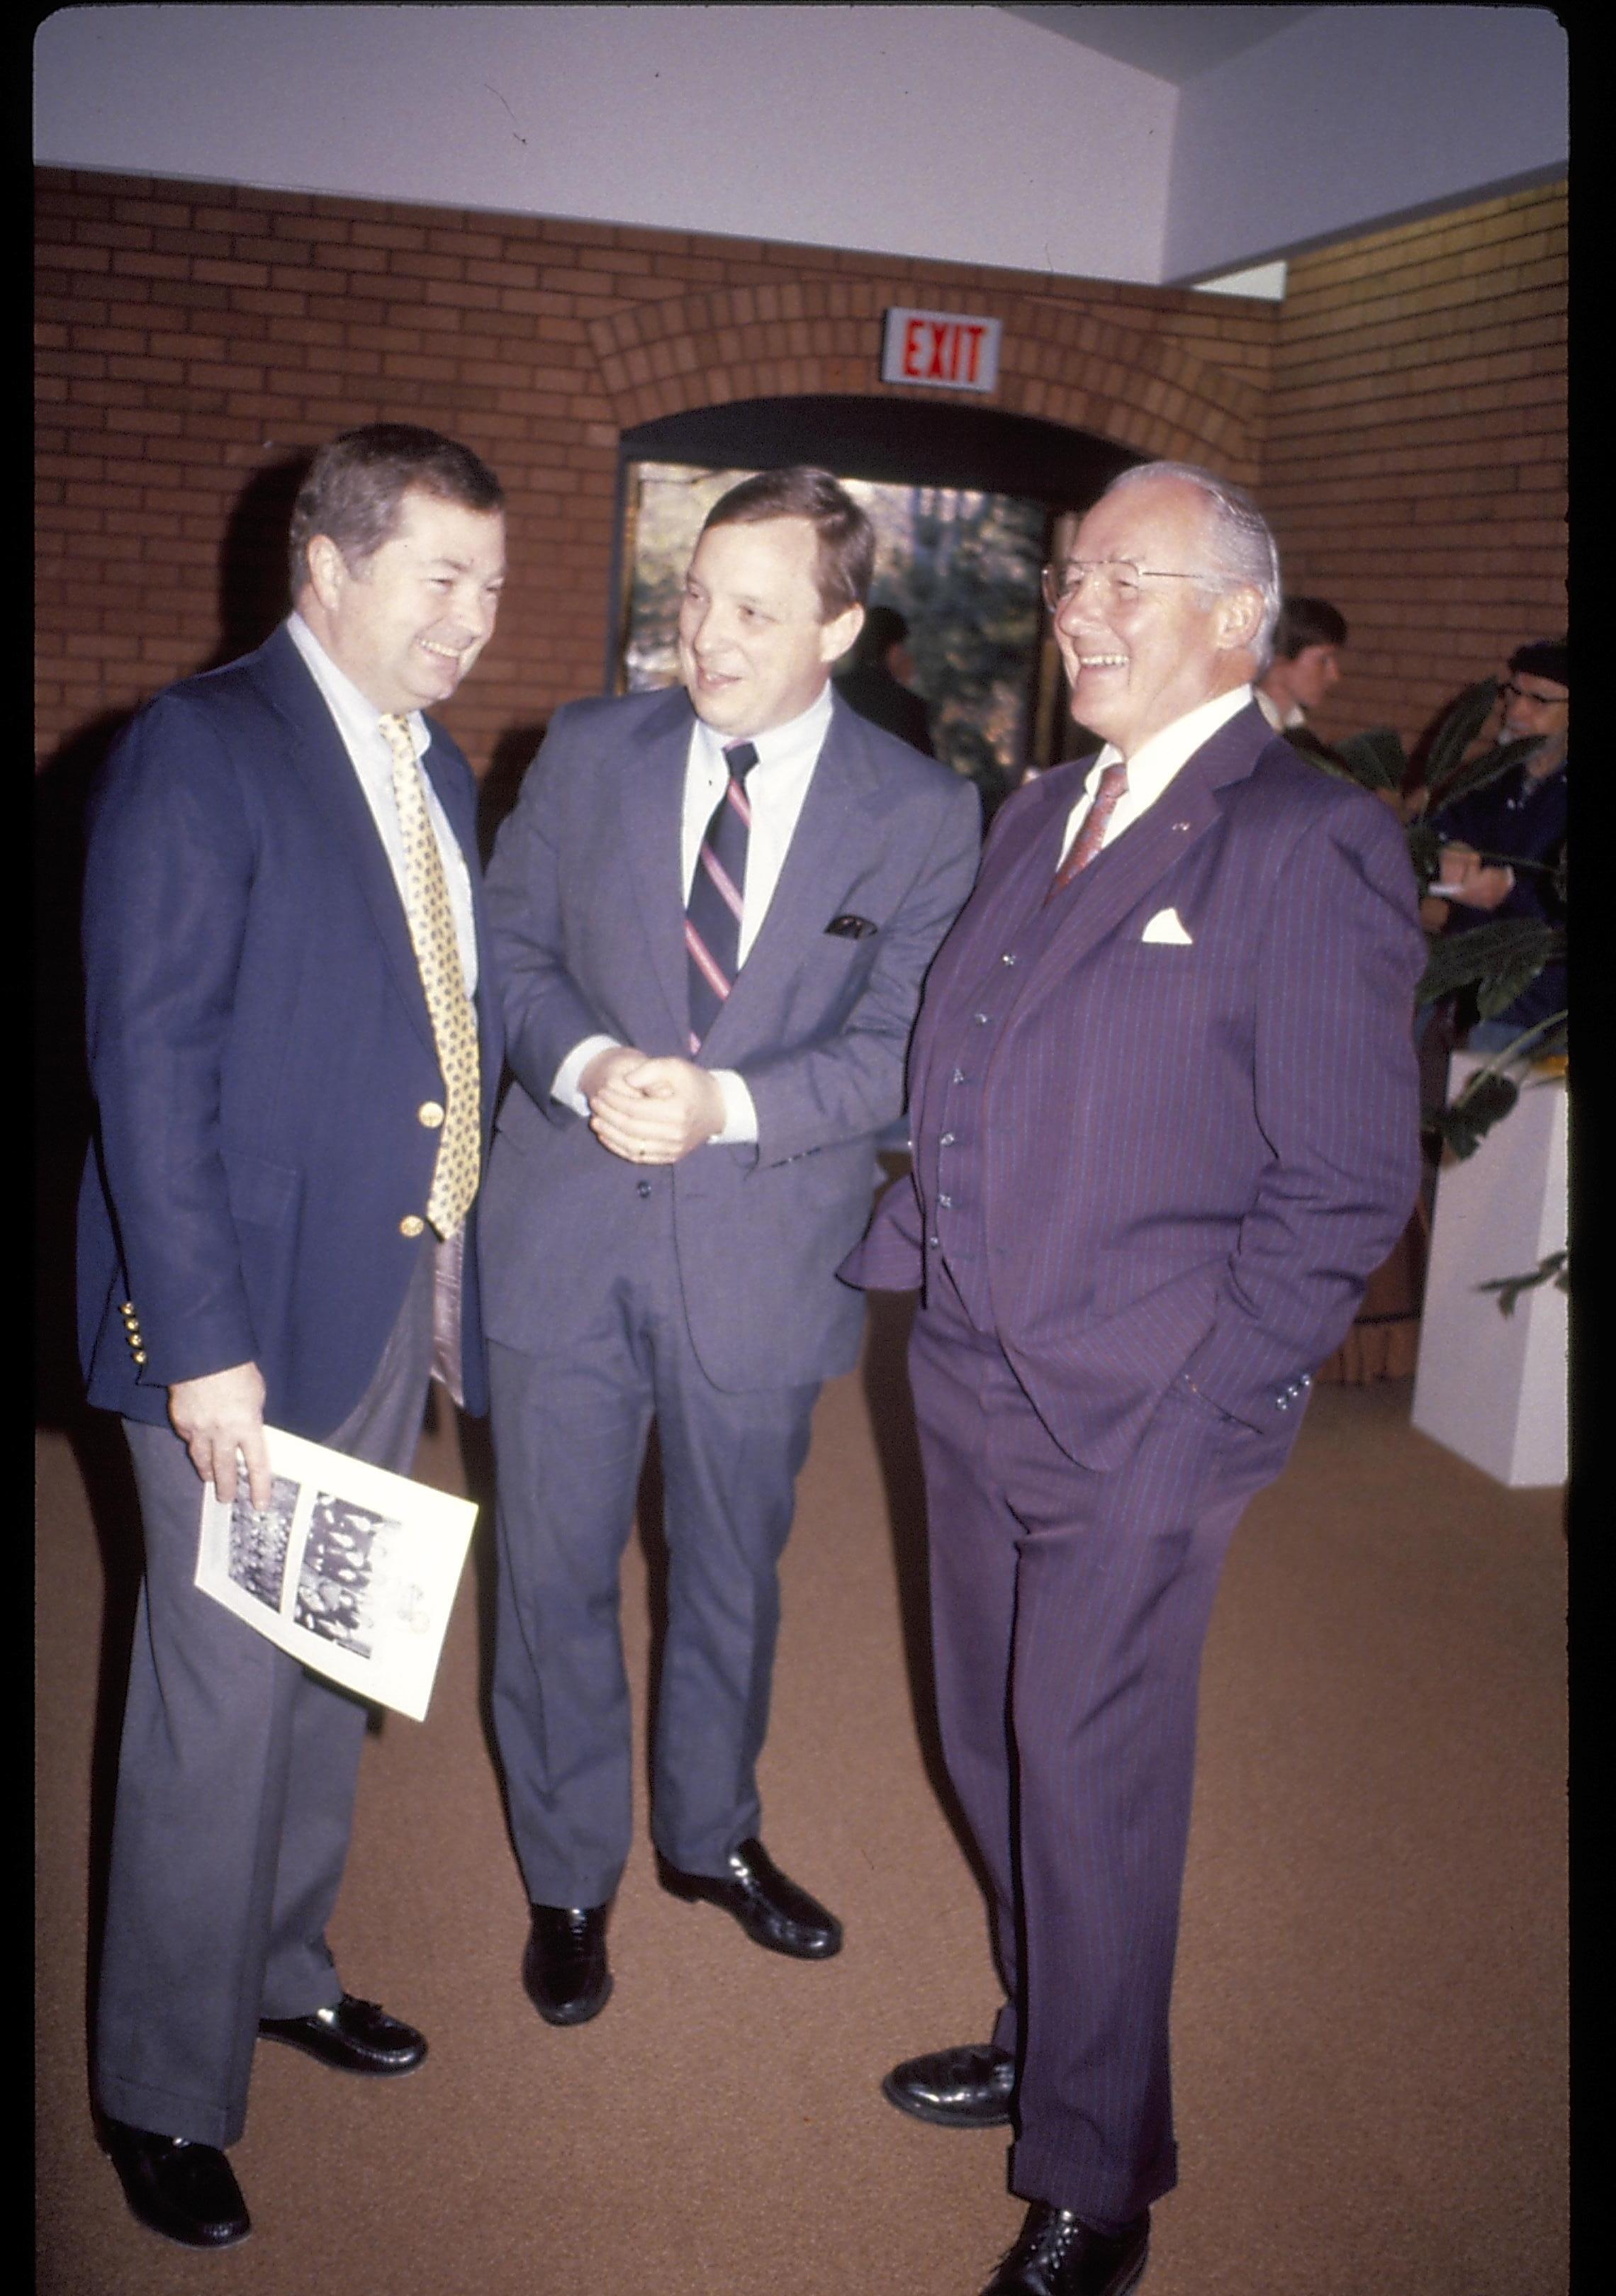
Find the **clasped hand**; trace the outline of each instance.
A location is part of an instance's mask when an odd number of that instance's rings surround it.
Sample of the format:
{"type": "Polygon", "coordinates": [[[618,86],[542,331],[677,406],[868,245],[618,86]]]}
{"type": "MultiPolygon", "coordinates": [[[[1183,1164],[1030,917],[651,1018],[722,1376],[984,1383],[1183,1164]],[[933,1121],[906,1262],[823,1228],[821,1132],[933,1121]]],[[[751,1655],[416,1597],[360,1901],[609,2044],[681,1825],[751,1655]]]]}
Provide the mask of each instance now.
{"type": "Polygon", "coordinates": [[[1440,851],[1440,885],[1452,889],[1451,895],[1465,906],[1492,911],[1502,904],[1514,885],[1514,872],[1507,866],[1484,863],[1475,849],[1457,843],[1444,846],[1440,851]]]}
{"type": "Polygon", "coordinates": [[[578,1086],[589,1105],[591,1128],[604,1148],[625,1160],[642,1165],[671,1165],[724,1129],[726,1112],[722,1093],[711,1074],[678,1057],[649,1058],[633,1047],[615,1047],[596,1056],[585,1070],[578,1086]]]}

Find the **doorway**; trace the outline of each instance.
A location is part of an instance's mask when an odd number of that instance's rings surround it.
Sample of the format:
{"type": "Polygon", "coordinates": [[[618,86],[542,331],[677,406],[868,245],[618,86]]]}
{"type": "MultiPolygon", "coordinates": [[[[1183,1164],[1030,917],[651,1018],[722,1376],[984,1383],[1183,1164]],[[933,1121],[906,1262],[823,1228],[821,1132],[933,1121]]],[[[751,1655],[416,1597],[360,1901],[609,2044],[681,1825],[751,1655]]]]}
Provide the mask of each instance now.
{"type": "Polygon", "coordinates": [[[1033,766],[1053,765],[1082,742],[1064,706],[1064,679],[1039,593],[1038,569],[1062,547],[1064,529],[1118,472],[1141,458],[1095,435],[998,410],[874,398],[830,397],[742,401],[664,418],[622,434],[616,531],[617,609],[606,669],[606,690],[619,693],[670,682],[677,674],[674,638],[682,573],[709,507],[732,484],[759,470],[800,462],[833,471],[871,515],[879,542],[871,603],[896,609],[908,624],[906,677],[926,703],[936,754],[981,787],[988,808],[1033,766]]]}

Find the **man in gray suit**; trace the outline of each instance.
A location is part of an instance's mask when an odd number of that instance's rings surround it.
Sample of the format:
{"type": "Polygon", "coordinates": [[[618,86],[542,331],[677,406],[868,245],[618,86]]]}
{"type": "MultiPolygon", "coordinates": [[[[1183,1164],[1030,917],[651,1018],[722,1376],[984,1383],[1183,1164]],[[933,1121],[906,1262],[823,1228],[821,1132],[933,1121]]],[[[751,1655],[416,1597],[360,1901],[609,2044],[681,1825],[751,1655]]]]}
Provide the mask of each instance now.
{"type": "Polygon", "coordinates": [[[970,786],[857,717],[829,690],[830,668],[857,636],[874,556],[869,521],[827,473],[788,469],[744,480],[713,507],[690,563],[679,611],[679,689],[572,704],[559,711],[497,844],[488,886],[515,1081],[501,1115],[482,1209],[501,1565],[493,1705],[513,1833],[532,1910],[523,1983],[547,2022],[581,2024],[609,1997],[606,1918],[632,1840],[629,1704],[617,1620],[618,1578],[650,1421],[658,1423],[669,1562],[667,1633],[655,1732],[652,1825],[665,1887],[727,1909],[757,1944],[802,1958],[836,1953],[841,1925],[762,1849],[755,1767],[765,1737],[779,1603],[776,1572],[820,1382],[855,1363],[862,1308],[833,1272],[868,1217],[875,1138],[902,1111],[904,1056],[925,969],[972,880],[978,809],[970,786]]]}

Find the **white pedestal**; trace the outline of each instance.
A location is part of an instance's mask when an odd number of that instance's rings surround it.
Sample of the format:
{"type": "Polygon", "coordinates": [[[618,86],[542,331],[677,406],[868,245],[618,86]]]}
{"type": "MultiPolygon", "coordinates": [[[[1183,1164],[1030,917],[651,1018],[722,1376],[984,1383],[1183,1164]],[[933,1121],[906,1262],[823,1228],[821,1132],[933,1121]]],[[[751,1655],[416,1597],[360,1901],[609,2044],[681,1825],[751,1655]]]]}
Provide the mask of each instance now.
{"type": "MultiPolygon", "coordinates": [[[[1508,1486],[1553,1485],[1566,1477],[1566,1296],[1551,1283],[1522,1293],[1509,1316],[1500,1314],[1497,1294],[1476,1290],[1484,1281],[1528,1272],[1566,1242],[1567,1095],[1563,1081],[1528,1075],[1514,1109],[1489,1132],[1472,1158],[1443,1167],[1438,1184],[1412,1413],[1414,1425],[1508,1486]]],[[[1483,1061],[1458,1052],[1450,1065],[1449,1100],[1483,1061]]]]}

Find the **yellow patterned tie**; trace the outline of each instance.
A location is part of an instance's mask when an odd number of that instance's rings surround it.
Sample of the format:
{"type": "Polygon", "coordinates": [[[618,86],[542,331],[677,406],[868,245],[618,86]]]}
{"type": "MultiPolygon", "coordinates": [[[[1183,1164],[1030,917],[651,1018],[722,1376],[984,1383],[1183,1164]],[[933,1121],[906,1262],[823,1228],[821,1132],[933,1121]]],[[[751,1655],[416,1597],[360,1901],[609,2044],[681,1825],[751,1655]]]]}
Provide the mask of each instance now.
{"type": "Polygon", "coordinates": [[[476,1193],[480,1167],[480,1099],[478,1035],[473,1006],[468,998],[440,853],[426,808],[423,787],[407,722],[399,715],[385,715],[380,722],[393,758],[393,783],[405,853],[406,910],[444,1079],[445,1111],[426,1216],[436,1233],[446,1240],[459,1229],[476,1193]]]}

